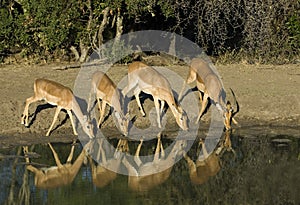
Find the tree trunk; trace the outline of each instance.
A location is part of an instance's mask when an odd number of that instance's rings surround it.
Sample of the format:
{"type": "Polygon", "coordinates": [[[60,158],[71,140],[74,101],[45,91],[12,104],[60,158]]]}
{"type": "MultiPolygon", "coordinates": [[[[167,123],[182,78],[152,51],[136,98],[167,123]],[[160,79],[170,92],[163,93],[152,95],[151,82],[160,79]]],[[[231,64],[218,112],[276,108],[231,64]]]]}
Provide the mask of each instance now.
{"type": "Polygon", "coordinates": [[[81,54],[79,60],[80,63],[83,63],[87,58],[88,53],[89,49],[89,47],[83,43],[83,41],[81,38],[80,43],[80,50],[81,54]]]}
{"type": "MultiPolygon", "coordinates": [[[[79,52],[74,45],[70,47],[71,52],[75,55],[75,60],[80,62],[81,63],[85,62],[86,59],[90,49],[89,43],[83,39],[86,39],[84,35],[80,40],[79,45],[79,52]]],[[[92,3],[91,0],[88,0],[87,5],[89,13],[89,19],[87,23],[86,31],[90,32],[92,27],[93,19],[92,3]]]]}
{"type": "Polygon", "coordinates": [[[118,8],[117,18],[116,25],[116,30],[115,43],[118,43],[123,32],[123,16],[121,14],[120,8],[118,8]]]}
{"type": "Polygon", "coordinates": [[[103,43],[103,33],[108,23],[108,17],[110,9],[111,8],[107,7],[102,11],[103,15],[103,18],[98,30],[98,48],[100,48],[103,43]]]}
{"type": "Polygon", "coordinates": [[[76,48],[74,47],[76,46],[71,46],[70,48],[71,52],[75,55],[75,61],[78,61],[80,57],[80,55],[76,48]]]}

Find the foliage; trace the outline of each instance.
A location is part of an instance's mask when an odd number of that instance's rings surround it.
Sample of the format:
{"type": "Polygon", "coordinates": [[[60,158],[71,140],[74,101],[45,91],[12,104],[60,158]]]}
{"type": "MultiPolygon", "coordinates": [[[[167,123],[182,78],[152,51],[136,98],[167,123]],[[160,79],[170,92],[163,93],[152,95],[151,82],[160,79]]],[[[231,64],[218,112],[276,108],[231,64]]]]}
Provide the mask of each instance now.
{"type": "Polygon", "coordinates": [[[119,64],[130,63],[128,62],[132,61],[132,55],[133,51],[131,47],[132,46],[125,45],[124,41],[122,40],[118,41],[111,41],[106,44],[105,47],[101,47],[100,49],[96,51],[97,55],[96,59],[104,59],[108,61],[108,62],[121,63],[119,64]]]}
{"type": "Polygon", "coordinates": [[[119,31],[124,32],[147,29],[156,29],[174,31],[198,43],[208,54],[216,56],[227,56],[234,60],[244,58],[251,62],[279,62],[289,60],[299,55],[300,35],[300,0],[282,0],[275,1],[253,0],[207,0],[203,1],[197,0],[190,1],[180,0],[104,0],[99,1],[83,0],[78,1],[74,0],[22,0],[18,1],[10,0],[3,0],[0,4],[0,60],[8,55],[21,52],[22,56],[30,56],[34,55],[47,60],[52,58],[63,57],[57,55],[62,53],[71,56],[87,55],[98,48],[105,42],[115,37],[119,31]],[[116,18],[122,16],[122,29],[117,28],[116,18]],[[109,12],[105,15],[107,8],[109,12]]]}
{"type": "Polygon", "coordinates": [[[291,46],[299,51],[300,39],[300,13],[298,9],[298,13],[296,13],[290,17],[288,22],[287,23],[287,27],[290,34],[289,36],[290,44],[291,46]]]}

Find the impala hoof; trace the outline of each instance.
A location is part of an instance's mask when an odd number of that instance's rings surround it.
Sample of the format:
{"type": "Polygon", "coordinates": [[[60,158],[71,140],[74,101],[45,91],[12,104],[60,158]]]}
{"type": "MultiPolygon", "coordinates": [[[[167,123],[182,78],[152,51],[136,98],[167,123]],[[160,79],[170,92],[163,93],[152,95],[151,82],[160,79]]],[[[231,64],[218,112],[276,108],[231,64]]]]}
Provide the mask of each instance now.
{"type": "Polygon", "coordinates": [[[27,129],[29,126],[29,124],[27,123],[21,122],[21,124],[25,126],[27,129]]]}

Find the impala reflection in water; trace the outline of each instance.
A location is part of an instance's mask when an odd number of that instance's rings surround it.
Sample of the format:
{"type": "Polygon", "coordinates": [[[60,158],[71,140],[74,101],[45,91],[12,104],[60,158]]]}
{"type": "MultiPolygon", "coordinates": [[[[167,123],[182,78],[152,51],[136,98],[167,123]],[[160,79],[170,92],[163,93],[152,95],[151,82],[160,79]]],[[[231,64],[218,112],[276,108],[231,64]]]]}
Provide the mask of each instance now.
{"type": "MultiPolygon", "coordinates": [[[[100,155],[100,160],[94,161],[84,165],[85,157],[81,163],[83,150],[79,145],[50,143],[62,163],[67,161],[73,148],[73,158],[69,166],[74,166],[78,161],[80,165],[74,180],[67,184],[62,180],[56,180],[61,184],[56,188],[42,188],[34,183],[36,174],[25,168],[30,165],[40,170],[53,166],[57,167],[50,145],[42,145],[28,146],[28,152],[22,153],[22,146],[7,150],[0,150],[2,154],[0,164],[1,189],[0,204],[60,204],[64,203],[73,204],[98,204],[102,202],[109,204],[147,204],[151,202],[161,204],[167,203],[210,204],[222,203],[231,204],[252,204],[254,199],[258,204],[297,204],[300,200],[298,193],[299,180],[300,176],[298,155],[300,142],[298,137],[294,137],[270,135],[254,135],[246,137],[240,136],[236,133],[225,132],[214,151],[206,156],[203,142],[196,141],[186,155],[192,160],[192,170],[185,158],[169,167],[171,171],[167,169],[157,174],[160,181],[156,180],[154,175],[149,175],[150,180],[146,183],[142,184],[144,176],[139,179],[133,175],[137,180],[135,188],[130,187],[129,176],[120,174],[111,177],[107,170],[98,169],[99,179],[99,186],[93,178],[93,165],[95,170],[105,162],[109,163],[110,160],[119,159],[120,169],[128,170],[124,164],[127,158],[127,152],[137,153],[138,147],[140,147],[138,157],[151,152],[158,158],[158,164],[162,161],[184,153],[180,153],[182,142],[177,144],[167,135],[162,133],[160,138],[142,142],[113,139],[109,140],[121,152],[109,152],[101,141],[91,141],[90,146],[85,147],[87,152],[94,152],[100,155]],[[203,179],[201,183],[192,180],[194,176],[203,179]],[[174,142],[169,152],[163,148],[174,142]],[[159,156],[155,154],[155,150],[159,150],[159,156]],[[30,164],[25,164],[28,156],[30,164]],[[98,149],[103,146],[104,150],[98,149]]],[[[139,168],[135,160],[128,160],[129,166],[133,166],[138,174],[139,168]]],[[[141,161],[140,167],[155,161],[154,157],[148,161],[141,161]]],[[[200,136],[204,136],[200,131],[200,136]]]]}
{"type": "Polygon", "coordinates": [[[153,161],[149,162],[143,162],[140,158],[140,151],[142,147],[143,141],[142,139],[136,151],[134,158],[135,165],[131,162],[128,161],[126,157],[123,159],[123,163],[128,171],[128,185],[130,189],[137,191],[147,191],[165,182],[169,177],[176,159],[176,158],[184,153],[184,149],[186,145],[186,140],[178,140],[174,143],[173,147],[168,155],[169,156],[165,156],[165,152],[161,140],[161,133],[159,133],[157,137],[157,143],[156,147],[153,161]]]}
{"type": "Polygon", "coordinates": [[[28,156],[29,152],[28,151],[28,146],[23,147],[26,161],[26,169],[34,173],[34,183],[37,188],[47,189],[51,188],[55,188],[68,185],[72,183],[77,174],[80,169],[85,158],[87,154],[84,148],[80,154],[77,158],[73,164],[72,161],[74,153],[75,144],[72,145],[70,153],[65,164],[62,164],[60,160],[58,155],[51,144],[52,143],[47,143],[51,150],[56,163],[56,165],[47,167],[37,168],[31,164],[28,156]]]}
{"type": "Polygon", "coordinates": [[[122,162],[123,155],[129,152],[128,140],[126,139],[119,139],[117,146],[114,153],[110,156],[108,157],[111,153],[112,152],[108,153],[108,146],[104,143],[108,143],[107,141],[102,138],[93,140],[92,149],[96,154],[95,161],[90,155],[89,158],[89,163],[91,168],[92,176],[92,181],[94,185],[101,188],[106,186],[117,178],[118,174],[118,173],[113,170],[119,170],[122,162]]]}

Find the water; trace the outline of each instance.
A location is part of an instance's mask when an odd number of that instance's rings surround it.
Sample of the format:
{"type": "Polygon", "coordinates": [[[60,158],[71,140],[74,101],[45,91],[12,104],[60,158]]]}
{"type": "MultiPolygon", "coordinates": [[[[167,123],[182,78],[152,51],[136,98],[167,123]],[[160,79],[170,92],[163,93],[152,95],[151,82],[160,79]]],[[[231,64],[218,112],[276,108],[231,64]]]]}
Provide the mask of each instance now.
{"type": "MultiPolygon", "coordinates": [[[[163,184],[154,187],[148,191],[140,192],[131,189],[128,185],[128,175],[119,175],[112,181],[103,187],[97,187],[92,178],[92,170],[90,164],[82,164],[73,181],[68,185],[50,189],[42,189],[35,186],[34,173],[25,169],[25,161],[22,146],[7,150],[1,150],[0,173],[1,183],[0,204],[300,204],[299,192],[300,188],[300,138],[283,135],[270,135],[261,133],[260,135],[244,137],[233,133],[230,137],[234,152],[222,150],[219,160],[221,169],[208,178],[201,184],[194,184],[189,175],[189,168],[187,162],[184,158],[174,165],[170,175],[163,184]]],[[[39,168],[48,165],[56,165],[50,147],[45,144],[28,146],[33,165],[39,168]]],[[[52,144],[62,163],[66,162],[72,146],[71,144],[57,144],[52,144]]],[[[152,153],[156,146],[156,140],[144,143],[141,154],[152,153]]],[[[199,151],[195,142],[188,154],[192,160],[196,161],[199,151]]],[[[74,159],[78,159],[82,149],[81,145],[75,145],[74,159]]],[[[128,142],[131,153],[135,152],[138,142],[128,142]]],[[[162,138],[162,144],[166,147],[172,141],[162,138]]],[[[126,169],[122,163],[120,169],[126,169]]],[[[117,141],[113,142],[116,146],[117,141]]]]}

